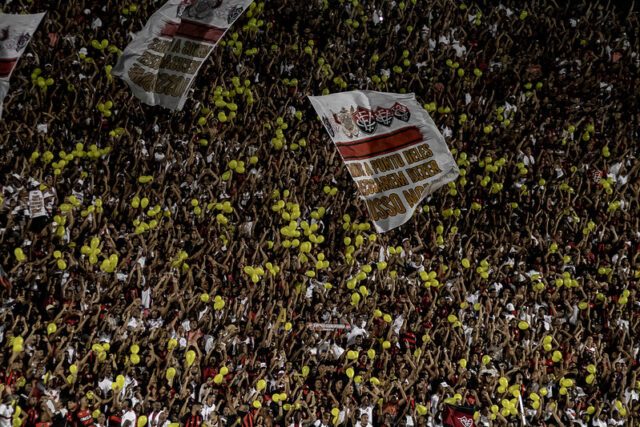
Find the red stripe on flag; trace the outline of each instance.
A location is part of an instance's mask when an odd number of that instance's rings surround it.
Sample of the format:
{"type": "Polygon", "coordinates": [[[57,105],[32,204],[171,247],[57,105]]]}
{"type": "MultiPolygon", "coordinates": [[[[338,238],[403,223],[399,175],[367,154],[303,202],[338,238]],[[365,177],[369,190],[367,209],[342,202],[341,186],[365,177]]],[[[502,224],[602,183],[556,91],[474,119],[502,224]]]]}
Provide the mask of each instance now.
{"type": "Polygon", "coordinates": [[[181,37],[191,39],[197,41],[203,41],[213,43],[215,43],[224,35],[225,29],[200,23],[192,21],[182,20],[180,24],[173,22],[167,22],[161,31],[161,35],[167,37],[181,37]]]}
{"type": "Polygon", "coordinates": [[[12,72],[17,62],[18,58],[0,58],[0,78],[8,77],[12,72]]]}
{"type": "Polygon", "coordinates": [[[385,154],[411,146],[424,141],[424,137],[418,128],[414,126],[409,126],[397,130],[393,132],[350,142],[336,144],[339,151],[345,161],[354,160],[360,160],[385,154]]]}
{"type": "Polygon", "coordinates": [[[175,22],[167,21],[162,29],[160,33],[161,36],[168,37],[174,37],[177,32],[180,25],[179,23],[175,22]]]}

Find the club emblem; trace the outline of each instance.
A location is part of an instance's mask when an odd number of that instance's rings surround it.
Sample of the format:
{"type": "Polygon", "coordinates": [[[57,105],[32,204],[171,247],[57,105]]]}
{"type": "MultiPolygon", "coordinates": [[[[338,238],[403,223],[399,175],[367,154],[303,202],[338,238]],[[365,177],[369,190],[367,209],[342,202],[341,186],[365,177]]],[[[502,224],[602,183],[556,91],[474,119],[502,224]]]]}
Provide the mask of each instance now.
{"type": "Polygon", "coordinates": [[[333,139],[335,137],[335,133],[332,125],[328,117],[324,116],[323,115],[322,120],[323,124],[330,135],[333,139]]]}
{"type": "Polygon", "coordinates": [[[199,20],[205,20],[211,18],[214,14],[215,9],[219,8],[222,4],[224,0],[195,0],[190,4],[185,7],[182,14],[183,17],[199,20]]]}
{"type": "Polygon", "coordinates": [[[242,13],[244,9],[240,6],[236,6],[232,8],[231,8],[228,13],[227,20],[228,24],[232,24],[242,13]]]}
{"type": "Polygon", "coordinates": [[[334,119],[336,124],[340,125],[343,132],[347,137],[352,138],[359,136],[359,130],[354,120],[354,114],[356,111],[354,107],[351,107],[350,111],[343,107],[338,113],[333,113],[334,119]]]}
{"type": "Polygon", "coordinates": [[[374,112],[376,122],[388,128],[392,123],[394,118],[394,114],[393,110],[386,108],[382,107],[378,107],[374,112]]]}
{"type": "Polygon", "coordinates": [[[353,115],[353,119],[360,130],[368,134],[375,132],[377,125],[376,117],[371,110],[359,106],[353,115]]]}
{"type": "Polygon", "coordinates": [[[396,102],[391,108],[394,112],[394,116],[400,120],[406,122],[408,122],[410,118],[410,113],[409,109],[405,106],[396,102]]]}
{"type": "Polygon", "coordinates": [[[17,35],[11,31],[11,26],[9,26],[0,30],[0,46],[7,50],[14,50],[18,52],[24,49],[30,41],[31,37],[30,33],[24,32],[21,34],[17,35]]]}
{"type": "Polygon", "coordinates": [[[469,418],[465,417],[458,417],[458,421],[465,427],[471,427],[473,424],[473,420],[469,418]]]}

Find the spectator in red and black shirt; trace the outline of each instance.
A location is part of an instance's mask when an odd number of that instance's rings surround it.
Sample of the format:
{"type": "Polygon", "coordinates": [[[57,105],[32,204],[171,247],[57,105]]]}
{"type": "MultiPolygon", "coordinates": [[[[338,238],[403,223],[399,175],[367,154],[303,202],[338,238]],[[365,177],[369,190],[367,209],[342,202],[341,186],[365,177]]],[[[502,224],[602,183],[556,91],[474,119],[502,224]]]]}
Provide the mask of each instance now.
{"type": "Polygon", "coordinates": [[[191,413],[186,415],[183,419],[183,423],[184,427],[201,427],[203,422],[203,418],[200,414],[202,405],[198,404],[194,404],[192,407],[191,413]]]}

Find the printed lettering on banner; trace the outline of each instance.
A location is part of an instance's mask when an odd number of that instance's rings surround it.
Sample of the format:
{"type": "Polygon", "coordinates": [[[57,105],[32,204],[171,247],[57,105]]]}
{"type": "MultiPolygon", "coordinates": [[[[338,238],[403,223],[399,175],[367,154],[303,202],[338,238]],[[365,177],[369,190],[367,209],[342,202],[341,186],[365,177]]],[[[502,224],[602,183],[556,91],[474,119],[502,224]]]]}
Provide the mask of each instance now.
{"type": "Polygon", "coordinates": [[[157,105],[174,110],[182,109],[199,70],[225,33],[254,0],[170,0],[150,17],[146,25],[126,48],[113,70],[112,74],[121,78],[126,82],[136,97],[146,104],[157,105]]]}
{"type": "Polygon", "coordinates": [[[29,192],[29,202],[30,214],[31,218],[35,218],[48,215],[45,208],[44,201],[43,193],[38,190],[34,190],[29,192]]]}
{"type": "Polygon", "coordinates": [[[444,185],[456,179],[459,174],[458,168],[442,136],[430,116],[417,102],[413,94],[399,94],[368,91],[352,91],[316,97],[309,97],[324,126],[335,144],[360,193],[366,202],[371,218],[378,232],[386,232],[407,222],[411,217],[417,206],[425,197],[444,185]]]}

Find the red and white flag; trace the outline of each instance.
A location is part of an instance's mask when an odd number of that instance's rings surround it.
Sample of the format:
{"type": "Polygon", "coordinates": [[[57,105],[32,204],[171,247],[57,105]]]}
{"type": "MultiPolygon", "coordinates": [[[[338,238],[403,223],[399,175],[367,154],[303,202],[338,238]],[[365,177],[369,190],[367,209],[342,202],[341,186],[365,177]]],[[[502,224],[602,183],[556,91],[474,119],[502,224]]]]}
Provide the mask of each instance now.
{"type": "Polygon", "coordinates": [[[445,427],[477,427],[473,418],[475,410],[472,408],[467,407],[457,406],[446,404],[443,415],[443,423],[445,427]]]}
{"type": "Polygon", "coordinates": [[[25,15],[4,14],[0,14],[0,117],[2,116],[3,106],[3,102],[9,90],[10,85],[9,81],[12,73],[18,61],[24,52],[32,37],[39,25],[45,13],[25,15]]]}
{"type": "Polygon", "coordinates": [[[148,105],[158,105],[173,110],[182,110],[189,91],[200,68],[229,28],[251,4],[254,0],[170,0],[150,17],[146,25],[126,48],[111,73],[126,82],[136,97],[148,105]]]}
{"type": "Polygon", "coordinates": [[[386,232],[407,222],[412,216],[417,206],[425,197],[444,185],[456,179],[459,174],[459,170],[442,136],[430,116],[416,101],[414,94],[399,94],[370,91],[353,91],[309,98],[336,146],[368,207],[369,213],[378,232],[386,232]]]}

